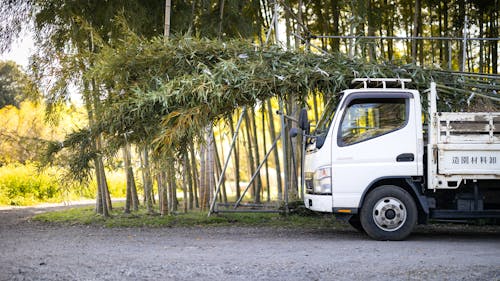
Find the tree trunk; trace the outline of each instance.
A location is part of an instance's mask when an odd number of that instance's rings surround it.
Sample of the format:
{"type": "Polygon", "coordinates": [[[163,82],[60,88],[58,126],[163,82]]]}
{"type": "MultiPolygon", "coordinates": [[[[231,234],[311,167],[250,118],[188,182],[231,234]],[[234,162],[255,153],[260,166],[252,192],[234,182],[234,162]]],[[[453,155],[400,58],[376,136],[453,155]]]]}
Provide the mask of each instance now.
{"type": "MultiPolygon", "coordinates": [[[[298,194],[297,160],[299,156],[297,147],[301,147],[298,138],[291,139],[289,133],[289,129],[293,127],[293,124],[291,120],[286,120],[286,128],[285,133],[287,144],[289,159],[287,159],[287,163],[289,178],[289,199],[296,199],[298,194]]],[[[298,119],[298,114],[299,112],[297,104],[292,98],[288,98],[287,113],[291,114],[296,119],[298,119]]]]}
{"type": "MultiPolygon", "coordinates": [[[[387,36],[393,36],[394,34],[394,21],[395,21],[392,15],[394,12],[394,7],[391,3],[391,5],[386,5],[386,7],[391,7],[388,9],[390,9],[388,13],[386,14],[390,15],[390,19],[388,16],[387,31],[387,36]]],[[[390,62],[391,61],[393,60],[394,52],[393,41],[394,40],[390,39],[388,40],[387,41],[387,58],[390,62]]]]}
{"type": "Polygon", "coordinates": [[[169,199],[170,197],[169,203],[170,208],[171,206],[171,212],[174,213],[178,210],[177,188],[176,179],[175,162],[173,157],[172,155],[170,161],[168,161],[167,168],[168,172],[167,172],[169,191],[169,199]]]}
{"type": "Polygon", "coordinates": [[[183,176],[183,207],[184,213],[187,213],[188,209],[188,191],[187,191],[189,183],[189,178],[188,163],[189,162],[188,158],[188,154],[187,150],[183,152],[183,176]]]}
{"type": "MultiPolygon", "coordinates": [[[[305,38],[304,30],[303,29],[301,25],[302,23],[303,25],[303,0],[298,0],[298,6],[297,19],[296,30],[297,34],[304,38],[305,38]]],[[[300,50],[301,40],[297,38],[295,38],[295,50],[298,51],[300,50]]]]}
{"type": "MultiPolygon", "coordinates": [[[[406,48],[405,49],[406,57],[411,59],[411,62],[414,62],[412,55],[412,45],[414,40],[405,40],[405,44],[406,48]]],[[[404,22],[405,28],[405,33],[408,34],[413,34],[413,32],[411,28],[411,24],[407,21],[404,22]]],[[[410,6],[412,5],[410,4],[409,4],[410,6]]],[[[408,62],[408,59],[407,60],[408,62]]]]}
{"type": "Polygon", "coordinates": [[[191,14],[190,25],[189,29],[193,31],[192,32],[193,34],[197,34],[196,31],[196,26],[195,22],[196,16],[195,18],[196,10],[196,0],[192,0],[191,7],[191,14]]]}
{"type": "MultiPolygon", "coordinates": [[[[106,217],[109,217],[110,207],[108,204],[109,193],[107,189],[104,167],[101,154],[101,149],[100,136],[93,136],[91,143],[93,151],[96,153],[94,160],[95,169],[97,185],[96,212],[101,214],[106,217]]],[[[96,116],[98,116],[100,107],[99,104],[99,90],[96,85],[98,84],[93,79],[89,81],[85,80],[83,81],[84,89],[84,100],[88,115],[89,123],[89,127],[92,128],[96,121],[96,116]]],[[[91,54],[95,52],[92,32],[90,32],[89,37],[90,45],[88,50],[91,54]]],[[[93,65],[93,61],[89,61],[91,67],[93,65]]]]}
{"type": "Polygon", "coordinates": [[[265,0],[262,2],[259,1],[262,6],[262,7],[258,12],[263,21],[263,28],[267,29],[270,28],[270,27],[272,23],[271,21],[272,17],[268,1],[265,0]]]}
{"type": "MultiPolygon", "coordinates": [[[[442,24],[443,16],[443,6],[441,5],[441,1],[439,1],[438,5],[439,5],[437,10],[438,16],[438,36],[443,36],[443,22],[442,24]]],[[[442,62],[444,62],[445,55],[444,48],[444,40],[439,40],[439,62],[441,66],[441,68],[445,68],[442,66],[446,65],[442,62]]]]}
{"type": "Polygon", "coordinates": [[[189,145],[190,147],[191,169],[193,177],[193,182],[192,180],[193,186],[193,192],[195,204],[195,207],[198,208],[200,207],[198,194],[200,183],[200,179],[196,162],[194,146],[193,142],[190,142],[189,145]]]}
{"type": "MultiPolygon", "coordinates": [[[[332,35],[336,36],[340,35],[339,31],[340,17],[340,11],[339,0],[331,0],[330,4],[332,12],[332,22],[333,20],[332,27],[332,35]]],[[[333,52],[339,52],[340,48],[340,40],[335,38],[331,40],[331,47],[333,52]]]]}
{"type": "Polygon", "coordinates": [[[157,179],[159,194],[159,202],[160,208],[159,206],[161,216],[165,216],[169,214],[168,194],[167,189],[168,189],[167,180],[167,175],[165,171],[161,171],[158,175],[158,181],[157,179]]]}
{"type": "Polygon", "coordinates": [[[133,170],[131,162],[131,152],[130,145],[127,141],[122,150],[123,152],[123,156],[126,175],[126,197],[125,208],[124,213],[130,213],[132,208],[136,212],[138,208],[138,200],[134,200],[133,195],[137,196],[136,186],[135,181],[133,170]]]}
{"type": "MultiPolygon", "coordinates": [[[[460,36],[463,36],[463,33],[466,27],[465,16],[465,0],[458,0],[459,12],[458,19],[459,25],[461,28],[460,36]]],[[[464,48],[466,48],[466,47],[463,42],[464,41],[460,41],[460,48],[459,59],[460,71],[465,71],[464,56],[464,48]]]]}
{"type": "Polygon", "coordinates": [[[131,191],[132,207],[133,211],[137,212],[139,209],[139,204],[140,202],[138,196],[137,188],[135,182],[135,177],[132,179],[134,179],[133,183],[134,183],[131,189],[131,191]]]}
{"type": "MultiPolygon", "coordinates": [[[[448,21],[448,6],[447,1],[443,1],[443,26],[444,34],[442,34],[446,37],[449,36],[448,21]]],[[[445,59],[446,66],[450,71],[451,69],[452,68],[447,66],[449,65],[451,66],[451,57],[449,53],[450,44],[451,43],[447,40],[444,41],[445,59]]]]}
{"type": "MultiPolygon", "coordinates": [[[[436,42],[433,40],[432,39],[429,43],[431,51],[431,60],[432,64],[435,64],[436,63],[435,59],[436,55],[436,50],[437,48],[435,46],[436,42]]],[[[429,17],[431,20],[431,24],[429,25],[430,33],[431,37],[435,37],[434,30],[432,22],[433,16],[433,7],[430,7],[429,12],[429,17]]],[[[423,50],[424,42],[424,41],[422,41],[421,48],[421,54],[420,54],[423,58],[424,54],[423,50]]]]}
{"type": "MultiPolygon", "coordinates": [[[[255,163],[253,151],[252,142],[251,123],[249,115],[248,110],[244,112],[245,116],[245,124],[247,147],[248,165],[248,169],[250,173],[250,178],[254,175],[255,171],[255,163]]],[[[250,194],[252,195],[252,198],[256,198],[255,195],[256,189],[257,191],[257,186],[256,181],[254,181],[251,186],[252,186],[250,194]]]]}
{"type": "Polygon", "coordinates": [[[223,25],[223,21],[224,9],[225,1],[223,0],[219,0],[219,22],[218,33],[218,37],[221,38],[223,25]]]}
{"type": "MultiPolygon", "coordinates": [[[[285,9],[285,22],[286,42],[286,46],[287,50],[290,50],[291,48],[292,28],[291,25],[292,25],[290,17],[290,11],[287,10],[289,9],[285,9]]],[[[295,41],[299,39],[295,38],[294,38],[295,41]]]]}
{"type": "MultiPolygon", "coordinates": [[[[367,5],[368,9],[366,10],[368,21],[368,36],[375,36],[375,32],[377,28],[375,19],[373,18],[375,17],[374,12],[375,5],[372,0],[367,0],[367,5]]],[[[368,44],[368,55],[370,62],[374,63],[376,60],[376,50],[375,46],[376,42],[375,40],[370,40],[368,44]]]]}
{"type": "MultiPolygon", "coordinates": [[[[238,199],[241,195],[240,186],[240,175],[239,154],[239,144],[237,140],[236,141],[235,146],[233,149],[233,159],[235,178],[235,188],[236,196],[238,199]]],[[[233,122],[233,118],[231,116],[231,120],[229,121],[231,133],[232,137],[236,134],[233,122]]]]}
{"type": "Polygon", "coordinates": [[[170,35],[170,31],[171,13],[171,0],[165,0],[165,13],[164,32],[164,37],[166,41],[169,37],[170,35]]]}
{"type": "MultiPolygon", "coordinates": [[[[262,125],[262,129],[263,149],[264,155],[267,153],[266,132],[265,118],[266,112],[265,104],[263,101],[261,111],[262,125]]],[[[269,158],[268,158],[265,163],[266,179],[267,201],[268,202],[270,202],[270,189],[271,183],[270,185],[269,166],[269,158]]]]}
{"type": "MultiPolygon", "coordinates": [[[[424,51],[424,40],[420,40],[419,45],[419,63],[421,67],[424,67],[425,62],[424,61],[425,56],[424,51]]],[[[418,20],[418,32],[419,36],[423,36],[422,16],[422,1],[420,4],[420,8],[418,20]]],[[[430,28],[432,28],[432,24],[430,24],[430,28]]],[[[420,1],[422,0],[418,0],[420,1]]]]}
{"type": "Polygon", "coordinates": [[[193,181],[195,180],[193,174],[191,164],[191,162],[189,158],[189,151],[186,151],[186,154],[187,160],[185,164],[186,174],[187,172],[188,188],[188,198],[189,196],[188,204],[188,208],[189,210],[193,210],[194,206],[194,194],[193,181]]]}
{"type": "Polygon", "coordinates": [[[108,194],[106,190],[107,188],[105,175],[103,173],[104,169],[103,168],[102,158],[99,156],[94,160],[96,167],[95,166],[96,172],[96,179],[98,183],[98,188],[99,192],[97,197],[99,208],[98,206],[99,213],[106,217],[109,217],[109,211],[110,211],[108,203],[108,194]]]}
{"type": "Polygon", "coordinates": [[[319,119],[318,100],[317,102],[318,95],[317,93],[313,93],[313,97],[312,95],[313,101],[313,110],[315,119],[316,125],[319,119]]]}
{"type": "Polygon", "coordinates": [[[214,174],[214,162],[213,158],[214,154],[213,147],[212,128],[208,126],[205,130],[206,140],[205,144],[201,147],[201,161],[200,165],[201,169],[200,200],[200,209],[203,211],[207,209],[210,203],[210,199],[214,199],[211,197],[212,193],[214,174]]]}
{"type": "MultiPolygon", "coordinates": [[[[484,69],[484,53],[483,48],[484,50],[484,44],[483,40],[480,40],[479,43],[479,73],[483,73],[484,69]]],[[[479,19],[478,28],[479,26],[479,38],[483,38],[484,36],[483,26],[484,24],[484,15],[482,10],[481,9],[478,13],[479,19]]]]}
{"type": "MultiPolygon", "coordinates": [[[[214,176],[217,176],[216,179],[219,180],[218,177],[222,172],[222,168],[221,159],[215,140],[215,136],[212,130],[212,137],[214,141],[213,144],[214,154],[214,158],[216,166],[216,173],[214,173],[214,176]]],[[[221,187],[220,191],[222,201],[227,204],[227,192],[225,182],[225,178],[223,178],[221,183],[221,187]]],[[[220,142],[222,145],[223,141],[221,138],[220,142]]],[[[224,159],[224,157],[221,158],[224,159]]],[[[225,175],[222,176],[225,177],[225,175]]]]}
{"type": "MultiPolygon", "coordinates": [[[[490,22],[490,26],[491,38],[498,38],[499,36],[499,19],[500,1],[496,0],[495,5],[497,6],[493,9],[491,9],[490,22]]],[[[490,40],[491,58],[491,73],[496,74],[498,74],[498,40],[492,40],[491,42],[490,40]]]]}
{"type": "MultiPolygon", "coordinates": [[[[278,194],[278,198],[279,200],[283,200],[283,188],[280,163],[278,150],[277,146],[273,151],[274,160],[276,169],[277,180],[278,194]]],[[[268,98],[267,102],[269,121],[270,131],[271,137],[273,140],[277,138],[276,134],[274,122],[274,113],[272,107],[271,102],[268,98]]],[[[282,142],[285,140],[281,140],[282,142]]]]}
{"type": "MultiPolygon", "coordinates": [[[[95,209],[96,213],[101,214],[106,217],[110,216],[109,215],[109,208],[108,208],[105,188],[102,183],[105,183],[105,179],[102,174],[103,170],[101,170],[102,160],[100,153],[100,149],[97,136],[91,140],[92,149],[96,154],[93,160],[94,162],[94,167],[97,186],[96,206],[95,209]]],[[[86,81],[83,81],[84,87],[84,101],[87,111],[89,122],[89,126],[91,127],[95,124],[96,106],[96,102],[93,101],[94,97],[94,93],[95,89],[89,90],[90,83],[86,81]]]]}
{"type": "Polygon", "coordinates": [[[214,200],[215,176],[214,178],[215,172],[215,153],[214,146],[213,129],[214,128],[210,127],[207,132],[208,137],[207,146],[207,162],[208,166],[206,179],[207,181],[207,195],[206,206],[204,206],[208,209],[210,204],[210,200],[214,200]]]}
{"type": "Polygon", "coordinates": [[[124,148],[123,146],[122,151],[124,162],[124,168],[126,175],[126,199],[124,209],[124,213],[128,213],[127,214],[131,212],[131,203],[132,199],[131,194],[131,184],[128,166],[127,153],[125,146],[124,148]]]}
{"type": "MultiPolygon", "coordinates": [[[[259,146],[258,142],[257,133],[256,118],[255,109],[252,108],[252,121],[253,137],[255,156],[256,163],[255,164],[256,169],[260,164],[259,146]]],[[[261,178],[260,169],[259,171],[255,171],[257,174],[255,181],[256,179],[255,199],[255,203],[259,203],[261,202],[261,198],[262,182],[261,178]]]]}
{"type": "Polygon", "coordinates": [[[202,211],[205,209],[206,205],[206,197],[205,195],[208,188],[207,189],[206,172],[207,168],[206,159],[206,147],[207,146],[203,145],[200,148],[200,175],[199,196],[199,207],[202,211]]]}
{"type": "Polygon", "coordinates": [[[145,206],[146,204],[148,214],[152,214],[154,211],[153,212],[152,190],[152,181],[150,168],[149,159],[148,149],[149,148],[145,147],[141,150],[142,173],[143,177],[144,196],[145,206]]]}
{"type": "MultiPolygon", "coordinates": [[[[420,26],[419,24],[421,16],[421,0],[415,0],[414,10],[413,21],[413,29],[412,36],[415,37],[419,36],[420,26]]],[[[412,53],[411,56],[414,63],[416,63],[417,59],[418,51],[418,40],[416,39],[412,39],[412,45],[411,49],[412,53]]]]}
{"type": "MultiPolygon", "coordinates": [[[[321,0],[315,0],[313,4],[313,12],[316,16],[317,26],[319,34],[325,34],[327,31],[327,21],[325,20],[325,16],[323,12],[321,0]]],[[[326,51],[327,49],[326,39],[325,38],[321,38],[321,46],[322,50],[326,51]]]]}

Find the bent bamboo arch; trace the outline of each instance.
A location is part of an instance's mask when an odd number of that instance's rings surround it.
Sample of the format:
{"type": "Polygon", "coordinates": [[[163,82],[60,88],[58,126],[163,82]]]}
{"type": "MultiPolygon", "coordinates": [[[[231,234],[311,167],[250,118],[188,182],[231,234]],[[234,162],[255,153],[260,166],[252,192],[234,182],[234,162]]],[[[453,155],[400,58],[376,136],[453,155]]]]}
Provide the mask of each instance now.
{"type": "Polygon", "coordinates": [[[449,91],[448,106],[454,108],[462,108],[471,89],[481,95],[498,100],[498,95],[491,94],[500,91],[500,86],[489,83],[491,79],[499,79],[497,75],[476,77],[420,68],[414,65],[374,64],[348,58],[339,53],[331,55],[285,51],[275,46],[259,47],[246,41],[223,41],[185,37],[177,38],[164,42],[160,37],[148,41],[129,33],[128,38],[115,46],[104,46],[95,66],[89,74],[102,84],[107,93],[104,101],[109,105],[102,116],[99,128],[110,137],[132,132],[128,139],[135,141],[146,141],[152,143],[155,151],[161,153],[182,149],[187,140],[200,136],[207,124],[228,115],[240,106],[251,106],[270,97],[293,98],[300,102],[312,91],[334,94],[347,87],[352,79],[358,77],[396,77],[412,79],[411,88],[426,89],[432,80],[447,86],[445,90],[449,91]]]}

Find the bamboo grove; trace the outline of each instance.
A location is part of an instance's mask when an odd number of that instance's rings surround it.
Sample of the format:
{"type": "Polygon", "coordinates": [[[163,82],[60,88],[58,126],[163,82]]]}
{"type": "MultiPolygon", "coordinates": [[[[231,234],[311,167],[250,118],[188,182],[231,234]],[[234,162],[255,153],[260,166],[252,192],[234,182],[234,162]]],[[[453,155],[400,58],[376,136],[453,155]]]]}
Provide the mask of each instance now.
{"type": "MultiPolygon", "coordinates": [[[[204,1],[190,0],[172,1],[170,38],[157,37],[163,33],[165,1],[59,1],[0,1],[0,50],[5,49],[15,39],[27,19],[35,30],[36,53],[32,57],[31,70],[44,91],[50,119],[55,119],[56,107],[70,98],[70,85],[75,85],[87,114],[88,123],[59,142],[51,142],[47,149],[45,163],[68,165],[70,169],[66,178],[87,182],[92,176],[98,185],[96,211],[106,216],[111,204],[104,168],[118,158],[122,158],[127,186],[126,212],[137,209],[139,201],[136,183],[137,172],[141,171],[144,200],[149,211],[153,212],[153,202],[158,197],[161,215],[177,209],[177,191],[183,192],[184,208],[205,208],[213,197],[215,180],[220,173],[224,158],[222,130],[234,135],[235,117],[245,108],[243,140],[234,151],[233,164],[236,197],[240,195],[239,182],[247,179],[243,174],[255,172],[264,152],[277,136],[280,126],[276,124],[273,104],[278,98],[285,101],[287,114],[294,115],[301,106],[312,107],[317,120],[322,103],[349,85],[351,79],[357,77],[391,77],[412,78],[414,88],[426,89],[430,80],[442,82],[447,102],[441,106],[462,110],[470,99],[470,89],[478,94],[471,102],[484,108],[496,108],[497,104],[480,98],[498,91],[498,86],[485,79],[455,74],[438,69],[476,71],[494,74],[498,72],[498,41],[479,41],[467,46],[456,40],[444,41],[369,39],[362,36],[392,36],[396,35],[460,37],[464,29],[469,29],[469,36],[498,38],[498,1],[405,1],[344,1],[261,0],[257,1],[216,0],[204,1]],[[283,20],[285,38],[278,39],[280,33],[272,29],[273,8],[280,5],[279,15],[283,20]],[[272,33],[276,39],[273,45],[266,41],[272,33]],[[354,38],[334,38],[329,36],[347,35],[354,38]],[[463,53],[468,57],[463,65],[463,53]]],[[[278,199],[282,198],[283,184],[296,194],[297,184],[283,182],[280,176],[285,171],[298,174],[292,159],[282,159],[275,148],[271,164],[276,171],[277,183],[270,183],[268,172],[258,177],[252,189],[252,200],[270,199],[269,185],[278,184],[278,199]]],[[[223,187],[221,199],[226,201],[227,193],[223,187]]],[[[287,121],[286,131],[293,125],[287,121]]]]}
{"type": "MultiPolygon", "coordinates": [[[[275,46],[259,47],[247,41],[225,41],[192,38],[188,36],[171,39],[166,42],[162,38],[144,39],[129,31],[126,39],[113,46],[103,45],[93,67],[86,74],[89,80],[99,81],[103,106],[96,123],[91,128],[72,134],[62,145],[56,145],[52,152],[65,148],[75,151],[77,159],[71,169],[72,175],[86,177],[92,172],[90,162],[93,154],[104,153],[114,156],[120,147],[128,147],[132,144],[143,148],[141,161],[148,161],[148,151],[152,152],[153,165],[142,162],[142,167],[148,167],[144,182],[152,193],[151,168],[156,177],[163,206],[175,204],[176,187],[182,187],[186,200],[198,190],[198,206],[205,208],[213,195],[213,184],[201,184],[205,180],[211,181],[220,169],[222,159],[214,159],[212,126],[222,119],[232,124],[233,113],[241,107],[253,108],[271,98],[280,98],[304,106],[313,106],[306,103],[308,96],[320,93],[327,99],[347,87],[351,79],[357,77],[391,77],[412,78],[414,88],[425,90],[432,79],[452,89],[465,89],[466,85],[462,77],[443,72],[422,69],[413,65],[400,66],[385,64],[374,64],[350,59],[340,54],[328,55],[300,52],[287,52],[275,46]],[[205,161],[213,162],[212,168],[198,170],[194,148],[200,146],[201,154],[210,156],[200,158],[202,167],[205,161]],[[96,151],[87,143],[93,136],[103,136],[106,144],[101,151],[96,151]],[[173,198],[166,197],[167,191],[173,198]]],[[[463,108],[468,96],[458,93],[446,96],[451,109],[463,108]]],[[[258,132],[254,132],[246,138],[256,146],[258,132]]],[[[248,155],[259,158],[259,151],[249,151],[248,155]]],[[[486,90],[482,95],[490,95],[491,88],[486,90]]],[[[185,203],[186,209],[194,204],[185,203]]],[[[294,114],[290,106],[287,113],[294,114]]],[[[257,195],[263,190],[257,188],[257,195]]]]}

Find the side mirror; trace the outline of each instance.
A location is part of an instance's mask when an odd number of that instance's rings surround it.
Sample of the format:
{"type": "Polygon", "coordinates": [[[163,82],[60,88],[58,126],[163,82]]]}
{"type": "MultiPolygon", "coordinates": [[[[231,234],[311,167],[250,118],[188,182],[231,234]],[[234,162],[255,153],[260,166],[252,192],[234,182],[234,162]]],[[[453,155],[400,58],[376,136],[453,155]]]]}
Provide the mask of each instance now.
{"type": "Polygon", "coordinates": [[[289,132],[290,137],[293,138],[297,136],[298,134],[298,129],[296,128],[291,128],[289,132]]]}
{"type": "Polygon", "coordinates": [[[308,135],[310,132],[310,124],[308,119],[307,110],[306,108],[302,108],[300,112],[299,117],[298,124],[301,129],[308,135]]]}

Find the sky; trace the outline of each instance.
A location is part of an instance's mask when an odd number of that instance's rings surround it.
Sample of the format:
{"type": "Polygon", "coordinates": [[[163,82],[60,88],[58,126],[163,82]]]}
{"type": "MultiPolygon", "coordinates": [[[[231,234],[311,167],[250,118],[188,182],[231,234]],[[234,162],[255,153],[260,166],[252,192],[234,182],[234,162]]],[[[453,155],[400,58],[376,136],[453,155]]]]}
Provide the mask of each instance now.
{"type": "MultiPolygon", "coordinates": [[[[25,32],[20,38],[14,42],[9,51],[4,53],[0,54],[0,60],[10,60],[15,62],[22,67],[23,71],[28,71],[29,67],[29,57],[34,50],[34,46],[33,35],[29,32],[25,32]]],[[[81,97],[77,93],[76,86],[71,85],[69,90],[71,94],[70,98],[71,102],[77,105],[81,105],[82,103],[81,97]]]]}
{"type": "Polygon", "coordinates": [[[23,34],[19,39],[14,42],[9,51],[4,53],[0,54],[0,60],[11,60],[22,66],[24,70],[28,70],[29,57],[34,48],[33,37],[32,39],[32,34],[23,34]]]}

